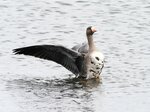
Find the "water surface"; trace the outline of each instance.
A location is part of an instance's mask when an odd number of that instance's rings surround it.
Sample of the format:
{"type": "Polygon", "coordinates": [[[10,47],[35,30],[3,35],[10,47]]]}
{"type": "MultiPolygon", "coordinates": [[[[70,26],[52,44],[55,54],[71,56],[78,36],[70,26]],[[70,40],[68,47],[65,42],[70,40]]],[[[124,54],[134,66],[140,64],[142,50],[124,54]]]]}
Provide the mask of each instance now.
{"type": "Polygon", "coordinates": [[[17,0],[1,0],[0,4],[0,79],[1,86],[0,87],[0,112],[58,112],[134,112],[149,112],[150,108],[150,63],[150,16],[150,0],[137,0],[133,1],[127,0],[126,1],[120,0],[113,1],[109,0],[96,0],[92,1],[82,0],[65,0],[67,1],[59,0],[27,0],[23,1],[17,0]],[[16,57],[12,52],[12,49],[31,45],[44,44],[54,44],[63,45],[70,48],[78,43],[86,41],[85,34],[85,29],[91,25],[95,26],[97,28],[98,32],[94,34],[94,39],[97,46],[104,53],[106,62],[101,78],[101,80],[95,80],[83,81],[75,78],[74,75],[59,65],[53,62],[21,55],[16,57]]]}

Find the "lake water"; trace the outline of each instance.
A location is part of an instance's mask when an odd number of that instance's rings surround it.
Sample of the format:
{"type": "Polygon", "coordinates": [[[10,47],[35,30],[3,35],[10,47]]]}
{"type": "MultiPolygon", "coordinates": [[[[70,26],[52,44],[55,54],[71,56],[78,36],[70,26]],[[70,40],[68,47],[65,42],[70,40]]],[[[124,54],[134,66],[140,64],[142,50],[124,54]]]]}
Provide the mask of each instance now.
{"type": "Polygon", "coordinates": [[[90,0],[92,1],[84,0],[1,0],[0,3],[0,85],[0,112],[149,112],[150,110],[150,0],[90,0]],[[70,48],[78,43],[86,41],[85,34],[85,30],[90,25],[95,26],[98,31],[94,35],[94,39],[97,46],[105,54],[105,66],[100,80],[94,80],[84,81],[75,79],[73,74],[61,66],[53,62],[32,57],[20,55],[15,55],[12,53],[12,49],[26,46],[44,44],[52,44],[63,45],[70,48]]]}

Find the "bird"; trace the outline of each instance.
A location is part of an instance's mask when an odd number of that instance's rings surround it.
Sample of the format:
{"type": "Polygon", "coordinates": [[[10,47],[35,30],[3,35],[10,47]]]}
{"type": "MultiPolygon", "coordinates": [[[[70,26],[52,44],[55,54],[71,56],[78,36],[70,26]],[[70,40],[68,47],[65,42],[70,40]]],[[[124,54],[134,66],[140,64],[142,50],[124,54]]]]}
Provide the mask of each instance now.
{"type": "Polygon", "coordinates": [[[95,27],[93,26],[89,26],[86,30],[87,43],[78,44],[70,49],[63,46],[57,45],[36,45],[13,49],[13,52],[15,55],[20,54],[32,56],[39,58],[48,60],[53,61],[61,65],[73,73],[76,77],[86,79],[91,79],[96,78],[96,79],[100,77],[102,70],[104,66],[104,56],[102,52],[98,49],[96,47],[93,40],[93,34],[97,31],[95,27]]]}

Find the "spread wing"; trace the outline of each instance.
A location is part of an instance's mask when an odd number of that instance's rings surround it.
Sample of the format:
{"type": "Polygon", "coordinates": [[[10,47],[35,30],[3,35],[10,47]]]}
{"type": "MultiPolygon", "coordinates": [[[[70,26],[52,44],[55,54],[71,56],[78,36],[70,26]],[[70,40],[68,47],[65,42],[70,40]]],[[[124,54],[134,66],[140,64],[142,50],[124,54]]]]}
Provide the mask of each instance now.
{"type": "Polygon", "coordinates": [[[69,70],[73,73],[75,74],[79,74],[79,72],[78,68],[76,64],[76,58],[80,57],[81,54],[74,51],[61,46],[49,45],[36,45],[34,46],[25,47],[21,48],[15,49],[12,51],[16,54],[21,54],[33,56],[44,59],[51,60],[59,64],[60,64],[69,70]]]}

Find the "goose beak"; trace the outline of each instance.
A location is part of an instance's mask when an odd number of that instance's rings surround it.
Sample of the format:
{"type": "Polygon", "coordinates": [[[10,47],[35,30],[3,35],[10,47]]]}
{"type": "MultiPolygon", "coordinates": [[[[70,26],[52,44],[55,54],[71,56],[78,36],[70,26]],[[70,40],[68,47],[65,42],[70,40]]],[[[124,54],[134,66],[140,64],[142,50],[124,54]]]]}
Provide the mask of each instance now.
{"type": "Polygon", "coordinates": [[[91,29],[93,33],[97,31],[95,27],[92,27],[91,29]]]}

